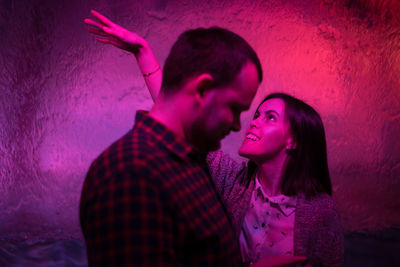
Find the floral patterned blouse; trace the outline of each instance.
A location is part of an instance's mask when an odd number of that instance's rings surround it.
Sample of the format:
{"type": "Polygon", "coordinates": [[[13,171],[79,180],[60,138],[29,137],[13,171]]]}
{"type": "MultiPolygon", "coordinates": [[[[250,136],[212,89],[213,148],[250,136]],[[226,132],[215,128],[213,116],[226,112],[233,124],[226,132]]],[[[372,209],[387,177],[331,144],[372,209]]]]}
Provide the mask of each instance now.
{"type": "Polygon", "coordinates": [[[240,244],[242,256],[244,262],[255,262],[262,258],[275,255],[294,255],[294,224],[296,205],[296,197],[290,197],[283,195],[279,195],[271,197],[264,192],[257,177],[256,184],[251,197],[250,207],[245,216],[240,235],[240,244]]]}

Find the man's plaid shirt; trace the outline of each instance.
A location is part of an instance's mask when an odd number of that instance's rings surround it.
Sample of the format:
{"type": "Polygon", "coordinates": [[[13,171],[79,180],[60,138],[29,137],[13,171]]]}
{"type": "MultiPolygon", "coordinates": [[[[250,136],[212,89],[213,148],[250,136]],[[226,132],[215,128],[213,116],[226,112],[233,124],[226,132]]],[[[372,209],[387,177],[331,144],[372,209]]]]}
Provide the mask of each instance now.
{"type": "Polygon", "coordinates": [[[92,164],[86,178],[81,196],[80,219],[86,242],[89,266],[125,266],[130,265],[149,266],[177,266],[181,265],[192,266],[235,266],[241,264],[240,253],[237,241],[234,237],[232,224],[210,177],[204,156],[196,152],[192,145],[166,128],[143,111],[138,111],[134,128],[104,151],[92,164]]]}

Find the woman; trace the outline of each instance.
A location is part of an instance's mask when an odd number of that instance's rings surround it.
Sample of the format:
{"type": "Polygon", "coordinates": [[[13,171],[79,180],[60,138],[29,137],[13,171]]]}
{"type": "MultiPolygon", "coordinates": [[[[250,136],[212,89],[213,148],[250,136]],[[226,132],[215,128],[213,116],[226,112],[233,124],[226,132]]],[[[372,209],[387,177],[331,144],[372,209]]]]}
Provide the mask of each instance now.
{"type": "MultiPolygon", "coordinates": [[[[268,96],[261,102],[247,131],[245,139],[239,150],[240,155],[249,159],[247,164],[238,164],[220,151],[208,154],[208,162],[211,173],[219,192],[232,216],[240,243],[243,261],[247,263],[261,263],[277,257],[291,259],[295,256],[305,256],[311,266],[341,266],[343,262],[343,237],[336,205],[330,196],[332,192],[327,160],[325,135],[322,121],[319,115],[312,107],[297,99],[282,93],[276,93],[268,96]]],[[[95,28],[89,28],[89,32],[102,36],[96,40],[131,52],[135,55],[153,99],[157,96],[161,86],[162,75],[158,62],[146,41],[139,36],[115,24],[97,12],[91,12],[100,22],[85,19],[85,23],[95,28]]]]}
{"type": "Polygon", "coordinates": [[[343,239],[338,212],[335,204],[331,198],[331,186],[327,162],[325,136],[322,122],[317,112],[305,103],[285,94],[277,93],[268,96],[261,102],[246,132],[245,140],[239,149],[239,154],[249,159],[248,165],[238,164],[220,152],[210,154],[208,158],[210,169],[218,189],[231,212],[239,232],[242,257],[245,262],[251,262],[274,255],[302,255],[307,257],[312,266],[341,266],[343,259],[343,239]]]}

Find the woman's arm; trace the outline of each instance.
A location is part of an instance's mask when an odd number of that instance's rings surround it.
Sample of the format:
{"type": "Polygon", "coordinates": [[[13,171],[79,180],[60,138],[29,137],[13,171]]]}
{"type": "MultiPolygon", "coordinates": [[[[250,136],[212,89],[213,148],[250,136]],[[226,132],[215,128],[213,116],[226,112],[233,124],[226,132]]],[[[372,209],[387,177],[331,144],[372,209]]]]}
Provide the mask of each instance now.
{"type": "Polygon", "coordinates": [[[329,201],[325,205],[326,211],[323,219],[321,220],[323,225],[325,225],[325,230],[320,233],[320,239],[324,245],[321,245],[321,250],[326,252],[323,254],[321,253],[323,259],[323,263],[330,266],[340,267],[344,265],[344,237],[338,208],[336,204],[331,197],[328,197],[329,201]]]}
{"type": "Polygon", "coordinates": [[[99,21],[95,21],[91,19],[85,19],[84,22],[88,25],[92,27],[88,29],[89,32],[99,36],[95,39],[106,44],[111,44],[119,48],[127,51],[133,53],[137,61],[139,67],[144,77],[147,86],[154,101],[158,95],[161,87],[162,79],[162,72],[159,64],[153,52],[147,42],[140,36],[114,23],[106,17],[99,13],[91,9],[91,14],[99,21]]]}
{"type": "Polygon", "coordinates": [[[296,209],[295,235],[295,243],[297,241],[297,246],[295,245],[295,252],[297,247],[297,253],[304,255],[308,258],[312,266],[332,266],[339,267],[343,266],[344,257],[344,244],[342,227],[341,225],[339,212],[336,204],[331,197],[325,194],[323,194],[306,201],[304,198],[299,199],[296,209]]]}

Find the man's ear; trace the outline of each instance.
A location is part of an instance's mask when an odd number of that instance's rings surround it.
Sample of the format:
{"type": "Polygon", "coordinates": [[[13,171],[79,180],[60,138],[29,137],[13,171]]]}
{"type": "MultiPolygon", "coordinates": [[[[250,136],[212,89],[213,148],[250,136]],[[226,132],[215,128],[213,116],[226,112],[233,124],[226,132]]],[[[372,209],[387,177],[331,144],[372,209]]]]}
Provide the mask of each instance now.
{"type": "Polygon", "coordinates": [[[208,73],[204,73],[197,76],[196,77],[193,81],[193,86],[195,98],[196,102],[201,103],[204,99],[206,95],[212,87],[214,83],[213,77],[208,73]]]}

